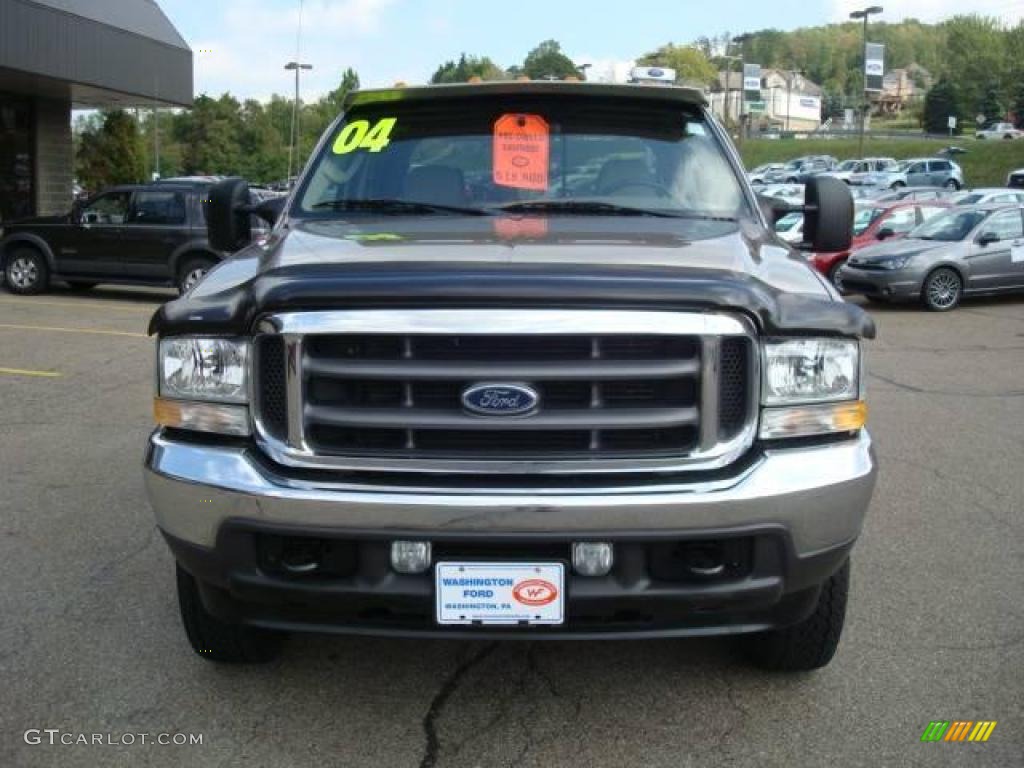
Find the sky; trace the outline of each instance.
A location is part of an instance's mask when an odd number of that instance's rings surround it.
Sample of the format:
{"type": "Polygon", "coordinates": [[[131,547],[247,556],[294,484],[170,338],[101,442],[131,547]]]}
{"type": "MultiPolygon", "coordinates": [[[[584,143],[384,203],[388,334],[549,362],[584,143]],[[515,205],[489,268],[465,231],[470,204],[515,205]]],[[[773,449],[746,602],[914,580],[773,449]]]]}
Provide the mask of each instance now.
{"type": "MultiPolygon", "coordinates": [[[[301,0],[301,58],[315,67],[302,78],[302,99],[314,99],[336,86],[345,67],[356,68],[364,86],[387,86],[401,80],[410,84],[426,82],[440,63],[464,53],[490,56],[501,67],[521,62],[526,53],[539,42],[554,37],[576,63],[591,63],[590,79],[622,79],[633,59],[667,42],[688,43],[696,38],[768,28],[792,29],[846,19],[850,10],[869,4],[861,0],[718,0],[709,3],[690,0],[649,0],[639,3],[581,0],[519,0],[513,3],[458,0],[301,0]]],[[[282,70],[285,63],[296,58],[300,0],[156,0],[194,51],[195,94],[219,95],[227,90],[237,97],[267,99],[273,93],[291,94],[295,76],[282,70]]],[[[878,0],[886,12],[875,18],[893,22],[911,17],[930,22],[969,11],[992,15],[1011,25],[1024,18],[1024,0],[878,0]]]]}

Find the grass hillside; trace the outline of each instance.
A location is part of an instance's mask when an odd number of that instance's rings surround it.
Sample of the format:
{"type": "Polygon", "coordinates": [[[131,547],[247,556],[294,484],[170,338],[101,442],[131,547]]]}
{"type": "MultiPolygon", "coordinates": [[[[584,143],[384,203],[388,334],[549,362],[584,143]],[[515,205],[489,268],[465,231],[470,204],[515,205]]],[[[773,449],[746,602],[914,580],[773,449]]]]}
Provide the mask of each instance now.
{"type": "MultiPolygon", "coordinates": [[[[978,141],[971,138],[957,137],[952,140],[920,139],[876,139],[865,137],[864,156],[875,156],[901,158],[931,156],[951,143],[967,150],[967,154],[956,156],[955,160],[963,168],[967,184],[972,187],[993,186],[1005,186],[1007,174],[1012,170],[1024,168],[1024,139],[1012,141],[978,141]]],[[[812,154],[830,154],[841,160],[858,157],[858,139],[853,138],[816,139],[748,140],[740,146],[740,153],[748,169],[767,162],[783,162],[798,156],[812,154]]]]}

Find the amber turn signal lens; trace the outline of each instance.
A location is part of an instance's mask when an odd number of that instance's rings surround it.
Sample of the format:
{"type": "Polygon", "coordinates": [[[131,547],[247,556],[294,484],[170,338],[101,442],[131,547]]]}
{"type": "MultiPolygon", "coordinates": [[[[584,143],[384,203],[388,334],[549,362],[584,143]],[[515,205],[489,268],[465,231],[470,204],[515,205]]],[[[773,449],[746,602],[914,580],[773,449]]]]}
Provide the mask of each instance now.
{"type": "Polygon", "coordinates": [[[154,420],[158,425],[173,428],[240,436],[246,436],[250,434],[248,407],[239,405],[193,402],[167,399],[156,397],[154,401],[154,420]]]}
{"type": "Polygon", "coordinates": [[[847,432],[854,432],[864,427],[867,420],[867,404],[860,400],[828,404],[781,408],[764,408],[761,415],[760,439],[781,439],[847,432]]]}

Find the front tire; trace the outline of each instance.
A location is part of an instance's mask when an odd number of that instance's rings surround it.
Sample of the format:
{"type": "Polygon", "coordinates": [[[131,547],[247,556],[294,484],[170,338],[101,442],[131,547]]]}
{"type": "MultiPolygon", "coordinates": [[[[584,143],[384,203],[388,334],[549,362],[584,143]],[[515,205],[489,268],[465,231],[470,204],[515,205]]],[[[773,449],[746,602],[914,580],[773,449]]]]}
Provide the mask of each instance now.
{"type": "Polygon", "coordinates": [[[791,672],[814,670],[826,666],[833,658],[837,649],[844,624],[849,590],[850,564],[848,559],[840,569],[823,584],[814,612],[805,620],[795,625],[779,630],[759,633],[742,638],[748,658],[756,665],[766,670],[791,672]]]}
{"type": "Polygon", "coordinates": [[[41,293],[47,289],[49,282],[49,269],[45,258],[42,253],[34,248],[23,247],[14,249],[7,259],[4,269],[5,278],[8,289],[14,294],[23,295],[33,295],[41,293]]]}
{"type": "Polygon", "coordinates": [[[890,190],[898,190],[906,186],[905,182],[900,181],[896,181],[891,185],[890,190]]]}
{"type": "Polygon", "coordinates": [[[176,563],[176,576],[180,613],[187,637],[193,649],[198,655],[207,660],[230,663],[265,663],[273,660],[279,655],[285,639],[285,634],[268,630],[226,623],[209,614],[203,606],[195,578],[176,563]]]}
{"type": "Polygon", "coordinates": [[[944,184],[944,188],[951,191],[959,191],[960,187],[959,183],[954,179],[950,179],[944,184]]]}
{"type": "Polygon", "coordinates": [[[845,294],[845,291],[843,287],[840,272],[847,260],[844,259],[835,263],[829,271],[828,278],[833,285],[841,294],[845,294]]]}
{"type": "Polygon", "coordinates": [[[179,292],[183,295],[202,279],[206,274],[215,264],[214,260],[203,258],[195,258],[187,261],[180,270],[178,276],[178,286],[179,292]]]}
{"type": "Polygon", "coordinates": [[[926,277],[922,287],[921,301],[928,310],[938,312],[950,311],[958,305],[962,296],[963,283],[959,275],[952,269],[944,267],[935,270],[926,277]]]}

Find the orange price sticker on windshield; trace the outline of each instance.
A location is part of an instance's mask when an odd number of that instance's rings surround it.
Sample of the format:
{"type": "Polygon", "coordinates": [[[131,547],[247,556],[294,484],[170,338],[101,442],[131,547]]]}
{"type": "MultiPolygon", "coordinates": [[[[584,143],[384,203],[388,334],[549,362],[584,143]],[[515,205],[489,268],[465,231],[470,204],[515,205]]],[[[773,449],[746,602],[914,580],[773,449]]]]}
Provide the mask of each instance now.
{"type": "Polygon", "coordinates": [[[494,123],[493,150],[493,180],[498,185],[522,189],[547,190],[548,184],[550,130],[547,121],[539,115],[527,114],[505,114],[494,123]]]}

